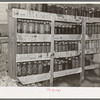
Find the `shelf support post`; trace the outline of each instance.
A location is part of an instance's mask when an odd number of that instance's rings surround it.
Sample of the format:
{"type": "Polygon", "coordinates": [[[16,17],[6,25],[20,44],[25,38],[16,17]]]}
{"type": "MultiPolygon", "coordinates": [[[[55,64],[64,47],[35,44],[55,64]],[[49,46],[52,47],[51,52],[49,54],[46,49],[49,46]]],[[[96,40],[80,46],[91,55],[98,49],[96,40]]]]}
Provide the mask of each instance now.
{"type": "Polygon", "coordinates": [[[82,19],[82,33],[81,46],[82,51],[81,52],[81,68],[82,70],[80,74],[80,85],[84,80],[84,74],[85,60],[85,42],[86,28],[86,24],[85,19],[82,19]]]}
{"type": "Polygon", "coordinates": [[[53,77],[54,64],[54,20],[52,20],[51,23],[51,54],[50,67],[50,86],[53,86],[53,79],[54,75],[53,77]]]}

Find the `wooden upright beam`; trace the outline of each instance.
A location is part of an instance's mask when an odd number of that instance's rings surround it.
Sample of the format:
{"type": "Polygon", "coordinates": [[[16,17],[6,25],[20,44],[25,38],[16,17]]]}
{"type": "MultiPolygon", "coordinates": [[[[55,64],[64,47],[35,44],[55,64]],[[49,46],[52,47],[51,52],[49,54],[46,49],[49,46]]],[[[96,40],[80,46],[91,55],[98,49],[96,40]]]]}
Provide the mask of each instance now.
{"type": "Polygon", "coordinates": [[[11,29],[12,21],[11,12],[9,11],[7,11],[8,15],[7,13],[8,17],[7,16],[8,20],[8,36],[9,40],[8,45],[8,75],[12,77],[12,71],[13,73],[12,66],[12,40],[11,29]]]}
{"type": "Polygon", "coordinates": [[[51,55],[50,68],[50,86],[53,86],[53,76],[54,78],[53,74],[54,64],[54,21],[51,21],[51,55]]]}
{"type": "Polygon", "coordinates": [[[81,55],[81,64],[82,72],[80,74],[80,82],[81,84],[84,80],[84,74],[85,60],[85,41],[86,27],[86,23],[84,19],[82,21],[82,34],[81,47],[82,48],[81,55]]]}
{"type": "Polygon", "coordinates": [[[16,76],[16,45],[17,47],[16,42],[16,35],[17,29],[16,31],[17,26],[16,19],[11,17],[13,16],[10,14],[12,14],[11,11],[8,11],[8,30],[9,36],[8,49],[8,74],[14,79],[18,78],[16,76]]]}

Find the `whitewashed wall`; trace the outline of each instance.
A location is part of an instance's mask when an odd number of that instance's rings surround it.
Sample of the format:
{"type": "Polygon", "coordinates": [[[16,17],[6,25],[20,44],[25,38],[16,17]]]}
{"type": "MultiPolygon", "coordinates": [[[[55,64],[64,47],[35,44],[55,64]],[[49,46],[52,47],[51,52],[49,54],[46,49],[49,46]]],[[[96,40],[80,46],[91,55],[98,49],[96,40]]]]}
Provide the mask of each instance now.
{"type": "Polygon", "coordinates": [[[6,9],[8,8],[8,4],[6,3],[0,3],[0,24],[7,24],[7,14],[6,9]]]}

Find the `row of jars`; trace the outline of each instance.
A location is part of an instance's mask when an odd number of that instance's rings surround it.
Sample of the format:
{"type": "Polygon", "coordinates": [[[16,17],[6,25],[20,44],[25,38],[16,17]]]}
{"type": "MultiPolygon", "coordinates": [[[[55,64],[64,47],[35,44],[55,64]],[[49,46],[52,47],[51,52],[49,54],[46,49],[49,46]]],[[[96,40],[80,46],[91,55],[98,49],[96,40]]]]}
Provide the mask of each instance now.
{"type": "Polygon", "coordinates": [[[54,42],[55,46],[54,49],[56,52],[69,51],[78,51],[78,45],[79,41],[56,41],[54,42]]]}
{"type": "Polygon", "coordinates": [[[87,23],[86,26],[86,33],[88,36],[92,36],[94,34],[100,34],[100,23],[87,23]]]}
{"type": "Polygon", "coordinates": [[[49,42],[44,42],[46,43],[42,42],[44,43],[40,42],[42,43],[17,43],[17,54],[21,54],[34,53],[49,53],[50,51],[51,46],[49,42]]]}
{"type": "Polygon", "coordinates": [[[55,26],[55,34],[81,34],[82,32],[82,24],[68,24],[70,25],[62,26],[64,25],[59,25],[55,26]]]}
{"type": "Polygon", "coordinates": [[[32,62],[29,62],[17,63],[17,75],[19,76],[23,76],[35,74],[48,73],[50,69],[50,61],[36,61],[32,62]]]}
{"type": "MultiPolygon", "coordinates": [[[[37,74],[48,73],[50,70],[50,61],[36,61],[32,62],[25,62],[17,63],[17,75],[20,76],[33,75],[37,74]]],[[[80,55],[76,56],[67,58],[59,58],[54,60],[54,72],[59,71],[70,69],[77,68],[81,67],[80,66],[80,55]]],[[[93,60],[93,54],[89,54],[85,55],[85,66],[87,66],[91,65],[91,60],[93,60]]]]}
{"type": "Polygon", "coordinates": [[[50,22],[46,21],[40,21],[32,20],[22,19],[18,19],[17,22],[17,32],[20,33],[24,33],[37,34],[50,34],[51,32],[51,27],[50,22]]]}
{"type": "Polygon", "coordinates": [[[85,43],[85,48],[88,49],[100,49],[100,40],[86,40],[85,43]]]}
{"type": "MultiPolygon", "coordinates": [[[[17,54],[22,54],[37,53],[49,53],[51,50],[51,43],[47,42],[48,43],[44,42],[46,43],[42,42],[44,43],[40,42],[42,43],[17,43],[17,54]]],[[[79,41],[55,41],[54,44],[54,51],[58,52],[69,51],[78,51],[78,45],[79,41]]]]}
{"type": "Polygon", "coordinates": [[[83,4],[81,7],[77,7],[77,4],[76,7],[69,7],[65,5],[61,4],[26,4],[22,3],[24,4],[20,3],[19,4],[15,3],[17,4],[12,3],[14,4],[10,4],[8,5],[8,9],[10,9],[14,8],[21,9],[33,10],[37,11],[46,12],[60,14],[71,15],[78,16],[93,17],[100,17],[100,8],[96,7],[91,7],[93,8],[83,6],[83,4]]]}
{"type": "MultiPolygon", "coordinates": [[[[23,19],[18,19],[17,22],[17,32],[19,33],[23,33],[38,34],[51,34],[51,27],[50,22],[46,21],[41,21],[29,20],[25,19],[27,20],[23,19]]],[[[82,24],[71,24],[67,25],[66,26],[64,25],[56,25],[55,28],[55,32],[53,33],[58,34],[81,34],[82,32],[82,24]]]]}
{"type": "MultiPolygon", "coordinates": [[[[33,62],[27,62],[17,63],[17,75],[20,76],[24,76],[28,75],[37,74],[48,73],[50,70],[50,61],[35,61],[33,62]]],[[[76,68],[80,67],[80,56],[74,56],[76,57],[63,58],[59,58],[54,60],[54,73],[56,71],[60,71],[69,69],[76,68]]]]}
{"type": "Polygon", "coordinates": [[[91,62],[93,59],[93,54],[89,54],[85,55],[85,66],[88,66],[92,64],[91,62]]]}

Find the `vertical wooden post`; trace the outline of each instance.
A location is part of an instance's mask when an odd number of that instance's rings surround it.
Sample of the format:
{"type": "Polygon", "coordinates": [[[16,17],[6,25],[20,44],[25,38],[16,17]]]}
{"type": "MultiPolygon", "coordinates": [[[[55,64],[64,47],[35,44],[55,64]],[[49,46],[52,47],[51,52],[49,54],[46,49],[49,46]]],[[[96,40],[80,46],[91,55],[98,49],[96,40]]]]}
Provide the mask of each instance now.
{"type": "Polygon", "coordinates": [[[86,27],[86,23],[84,19],[82,21],[82,38],[81,42],[82,46],[81,44],[82,48],[81,46],[82,49],[81,54],[81,65],[82,71],[80,75],[80,82],[81,84],[84,80],[84,74],[85,60],[85,41],[86,27]]]}
{"type": "Polygon", "coordinates": [[[53,86],[53,76],[54,64],[54,21],[51,21],[51,55],[50,68],[50,86],[53,86]]]}
{"type": "Polygon", "coordinates": [[[12,38],[11,35],[12,37],[11,32],[11,26],[12,22],[11,17],[12,19],[11,15],[11,11],[7,11],[7,13],[8,17],[7,15],[8,21],[8,40],[9,38],[8,47],[8,72],[9,76],[13,77],[12,76],[12,71],[13,73],[12,66],[12,44],[11,46],[12,42],[12,38]]]}
{"type": "Polygon", "coordinates": [[[17,47],[16,42],[16,30],[17,32],[16,27],[17,27],[16,24],[17,26],[16,19],[14,18],[12,18],[12,12],[10,11],[8,11],[8,31],[9,35],[8,39],[9,37],[8,50],[8,74],[14,79],[16,79],[16,45],[17,47]]]}

